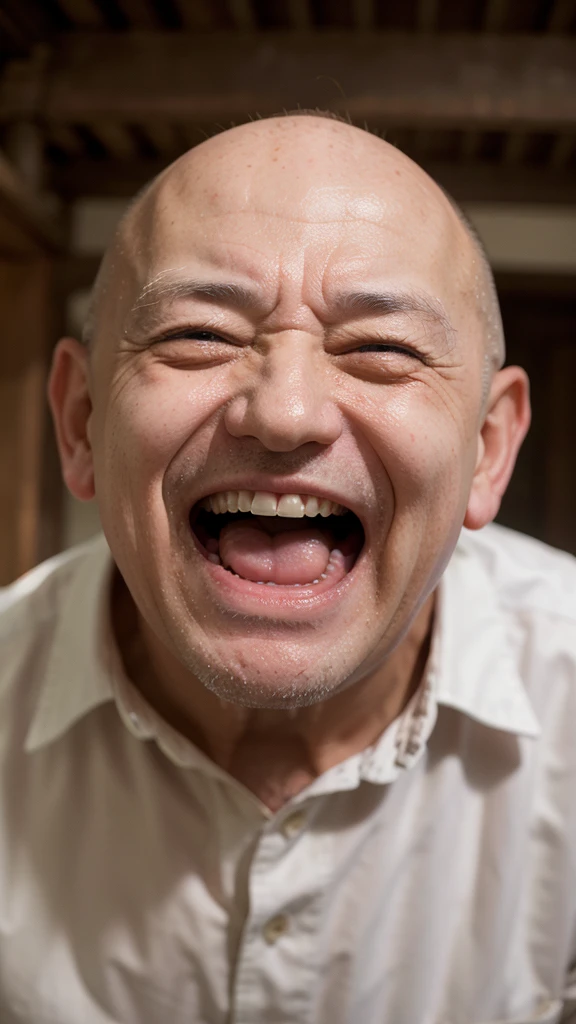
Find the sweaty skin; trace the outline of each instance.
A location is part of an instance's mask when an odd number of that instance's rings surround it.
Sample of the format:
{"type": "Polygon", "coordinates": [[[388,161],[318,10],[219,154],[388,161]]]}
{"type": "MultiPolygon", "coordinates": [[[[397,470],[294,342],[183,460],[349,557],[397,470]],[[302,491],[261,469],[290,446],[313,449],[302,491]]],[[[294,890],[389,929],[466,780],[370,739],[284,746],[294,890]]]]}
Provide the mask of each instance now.
{"type": "Polygon", "coordinates": [[[182,157],[157,179],[125,217],[99,275],[89,350],[66,338],[56,352],[50,389],[66,482],[77,498],[98,498],[103,527],[120,573],[114,591],[114,620],[127,672],[161,714],[275,809],[319,773],[372,743],[403,708],[422,677],[434,609],[434,590],[463,526],[479,528],[495,516],[529,420],[526,377],[518,367],[494,373],[487,402],[482,390],[487,330],[476,301],[482,270],[474,244],[447,198],[421,169],[387,143],[350,126],[314,116],[262,120],[222,133],[182,157]],[[204,559],[192,542],[188,514],[199,498],[232,488],[321,495],[352,509],[364,524],[365,546],[353,570],[323,595],[295,589],[288,597],[267,586],[245,586],[204,559]]]}

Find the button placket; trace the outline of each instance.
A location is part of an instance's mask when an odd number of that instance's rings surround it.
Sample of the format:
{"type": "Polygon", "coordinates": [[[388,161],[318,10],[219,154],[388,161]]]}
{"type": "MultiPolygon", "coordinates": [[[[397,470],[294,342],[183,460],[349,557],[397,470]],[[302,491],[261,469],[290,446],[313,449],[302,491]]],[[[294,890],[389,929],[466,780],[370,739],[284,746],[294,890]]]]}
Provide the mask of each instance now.
{"type": "Polygon", "coordinates": [[[311,890],[306,871],[298,869],[300,858],[306,854],[298,842],[288,842],[283,828],[289,820],[288,832],[302,830],[309,821],[309,814],[298,807],[283,820],[270,821],[262,833],[253,857],[250,873],[249,915],[245,923],[235,971],[231,1024],[263,1024],[272,1019],[296,1019],[309,1022],[310,1001],[317,969],[317,949],[313,941],[324,896],[327,864],[322,855],[312,857],[310,861],[314,866],[311,890]],[[288,993],[278,979],[278,972],[287,955],[291,964],[292,978],[288,993]]]}

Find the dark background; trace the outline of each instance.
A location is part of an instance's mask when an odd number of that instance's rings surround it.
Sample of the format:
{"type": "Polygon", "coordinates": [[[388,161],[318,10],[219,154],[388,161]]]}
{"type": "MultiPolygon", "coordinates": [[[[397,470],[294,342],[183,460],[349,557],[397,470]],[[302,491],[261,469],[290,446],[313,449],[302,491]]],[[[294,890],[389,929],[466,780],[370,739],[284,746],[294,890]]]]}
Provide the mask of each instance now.
{"type": "Polygon", "coordinates": [[[498,521],[576,554],[576,291],[574,278],[551,275],[498,275],[498,283],[501,307],[507,342],[507,362],[522,365],[529,374],[533,415],[531,429],[521,450],[516,469],[504,499],[498,521]]]}

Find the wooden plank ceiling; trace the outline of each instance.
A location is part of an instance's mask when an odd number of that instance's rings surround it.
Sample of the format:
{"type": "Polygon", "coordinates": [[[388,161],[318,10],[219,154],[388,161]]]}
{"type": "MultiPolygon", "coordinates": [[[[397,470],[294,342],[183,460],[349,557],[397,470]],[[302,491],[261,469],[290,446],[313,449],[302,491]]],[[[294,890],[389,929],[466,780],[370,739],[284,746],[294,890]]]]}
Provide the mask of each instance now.
{"type": "Polygon", "coordinates": [[[420,162],[460,200],[576,202],[576,0],[25,0],[4,0],[0,14],[0,130],[8,149],[16,125],[33,124],[39,132],[48,170],[44,186],[69,199],[81,195],[128,195],[188,147],[228,125],[296,106],[331,108],[380,133],[420,162]]]}

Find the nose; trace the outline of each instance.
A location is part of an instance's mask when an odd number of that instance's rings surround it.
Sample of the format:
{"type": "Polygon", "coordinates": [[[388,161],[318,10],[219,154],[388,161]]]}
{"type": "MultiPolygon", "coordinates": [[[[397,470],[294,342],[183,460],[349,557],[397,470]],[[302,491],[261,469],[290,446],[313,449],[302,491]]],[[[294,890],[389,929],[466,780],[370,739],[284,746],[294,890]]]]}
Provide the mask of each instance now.
{"type": "Polygon", "coordinates": [[[263,356],[258,371],[228,405],[225,414],[225,422],[228,432],[235,437],[255,437],[270,451],[292,451],[309,442],[325,446],[334,443],[340,435],[342,427],[340,410],[334,401],[330,386],[331,380],[330,368],[323,352],[319,353],[309,339],[303,338],[291,330],[282,337],[276,337],[263,356]]]}

